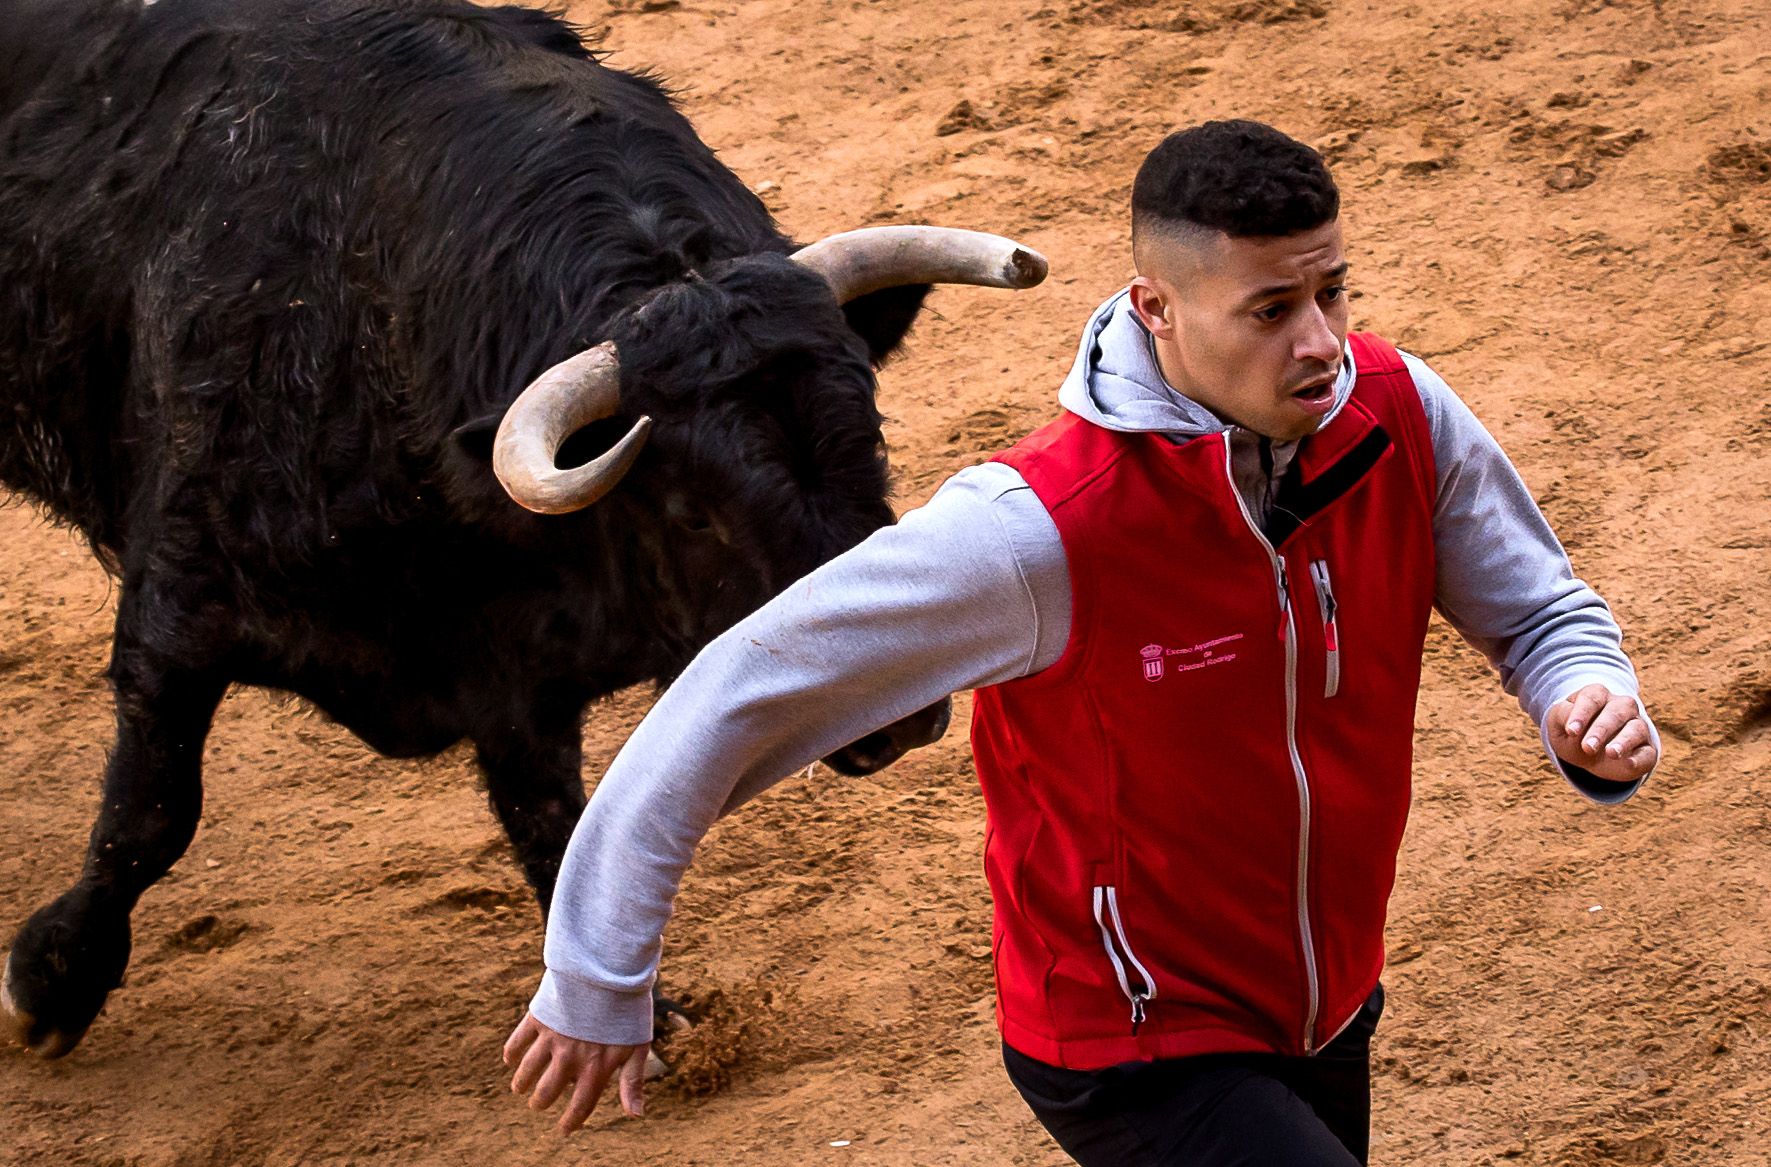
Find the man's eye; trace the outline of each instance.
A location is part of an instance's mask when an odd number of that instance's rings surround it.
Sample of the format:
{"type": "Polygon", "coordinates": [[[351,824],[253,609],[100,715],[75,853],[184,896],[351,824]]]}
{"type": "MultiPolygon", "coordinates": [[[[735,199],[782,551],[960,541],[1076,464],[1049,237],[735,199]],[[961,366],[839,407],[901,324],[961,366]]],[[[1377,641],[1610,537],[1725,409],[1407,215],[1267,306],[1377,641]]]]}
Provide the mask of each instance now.
{"type": "Polygon", "coordinates": [[[1257,319],[1268,322],[1274,322],[1281,318],[1285,310],[1284,304],[1275,304],[1257,310],[1253,313],[1257,319]]]}
{"type": "Polygon", "coordinates": [[[1346,290],[1346,285],[1334,285],[1323,290],[1322,295],[1330,301],[1344,297],[1346,290]]]}

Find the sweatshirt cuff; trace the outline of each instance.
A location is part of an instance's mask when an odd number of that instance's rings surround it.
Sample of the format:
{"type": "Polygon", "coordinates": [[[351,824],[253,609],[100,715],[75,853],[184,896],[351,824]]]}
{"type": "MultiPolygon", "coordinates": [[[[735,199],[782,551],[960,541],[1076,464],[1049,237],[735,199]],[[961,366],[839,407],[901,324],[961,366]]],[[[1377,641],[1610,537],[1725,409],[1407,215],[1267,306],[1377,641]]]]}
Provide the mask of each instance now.
{"type": "Polygon", "coordinates": [[[548,968],[529,1007],[529,1012],[547,1027],[572,1038],[608,1045],[632,1046],[651,1043],[653,1035],[652,995],[649,988],[636,992],[615,991],[585,979],[548,968]]]}
{"type": "MultiPolygon", "coordinates": [[[[1634,796],[1644,782],[1654,774],[1654,768],[1634,781],[1622,782],[1600,778],[1583,768],[1564,761],[1555,754],[1551,745],[1547,712],[1540,724],[1540,737],[1546,754],[1574,789],[1592,802],[1607,805],[1621,804],[1634,796]]],[[[1637,701],[1649,730],[1651,741],[1659,755],[1661,751],[1661,740],[1657,729],[1637,696],[1637,701]]]]}

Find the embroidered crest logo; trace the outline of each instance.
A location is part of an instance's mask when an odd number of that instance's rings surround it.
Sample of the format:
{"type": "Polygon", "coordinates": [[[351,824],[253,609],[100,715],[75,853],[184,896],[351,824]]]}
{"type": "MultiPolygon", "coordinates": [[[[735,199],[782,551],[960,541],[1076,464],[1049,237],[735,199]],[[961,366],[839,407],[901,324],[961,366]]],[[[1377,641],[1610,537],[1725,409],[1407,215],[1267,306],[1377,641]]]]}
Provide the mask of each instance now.
{"type": "Polygon", "coordinates": [[[1172,671],[1183,673],[1233,662],[1238,655],[1233,646],[1244,638],[1244,634],[1238,633],[1216,638],[1183,648],[1170,648],[1154,643],[1145,646],[1139,650],[1143,678],[1148,682],[1159,682],[1170,671],[1169,658],[1175,658],[1172,671]]]}

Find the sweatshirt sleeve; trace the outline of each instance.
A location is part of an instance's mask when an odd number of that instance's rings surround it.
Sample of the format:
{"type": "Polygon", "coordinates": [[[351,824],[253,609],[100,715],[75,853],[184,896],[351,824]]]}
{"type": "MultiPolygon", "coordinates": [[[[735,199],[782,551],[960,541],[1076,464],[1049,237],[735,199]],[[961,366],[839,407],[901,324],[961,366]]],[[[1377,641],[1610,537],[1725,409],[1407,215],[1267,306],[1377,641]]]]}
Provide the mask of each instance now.
{"type": "MultiPolygon", "coordinates": [[[[1621,646],[1621,632],[1604,600],[1574,574],[1569,560],[1518,473],[1494,439],[1442,379],[1417,357],[1402,353],[1425,407],[1438,474],[1434,534],[1437,558],[1436,605],[1449,622],[1498,669],[1506,691],[1517,699],[1539,729],[1545,751],[1575,789],[1598,803],[1618,803],[1630,798],[1642,783],[1609,782],[1556,758],[1550,748],[1546,714],[1553,705],[1588,683],[1601,683],[1613,692],[1641,696],[1636,674],[1621,646]]],[[[1657,750],[1661,742],[1651,720],[1648,727],[1657,750]]]]}
{"type": "Polygon", "coordinates": [[[546,972],[530,1008],[536,1018],[562,1034],[608,1044],[638,1044],[651,1040],[651,993],[664,929],[682,876],[700,840],[718,818],[816,759],[959,690],[1010,680],[1044,667],[1061,652],[1069,624],[1068,578],[1060,538],[1048,514],[1012,468],[993,463],[961,471],[924,506],[813,572],[708,645],[661,698],[625,744],[598,786],[568,845],[552,902],[544,952],[546,972]]]}

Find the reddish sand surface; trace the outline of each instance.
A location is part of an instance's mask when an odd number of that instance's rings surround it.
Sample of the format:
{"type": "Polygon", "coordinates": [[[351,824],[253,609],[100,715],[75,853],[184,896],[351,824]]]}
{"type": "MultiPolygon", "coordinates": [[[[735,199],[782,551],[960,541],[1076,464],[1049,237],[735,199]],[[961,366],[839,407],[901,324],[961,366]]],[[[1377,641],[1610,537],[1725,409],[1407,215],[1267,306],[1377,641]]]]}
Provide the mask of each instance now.
{"type": "MultiPolygon", "coordinates": [[[[1346,0],[879,0],[625,0],[573,8],[623,67],[654,67],[674,83],[704,136],[802,239],[873,222],[928,221],[1013,233],[1051,256],[1054,278],[1029,294],[943,289],[880,387],[904,506],[1049,417],[1082,320],[1129,275],[1124,212],[1136,162],[1170,128],[1212,116],[1262,117],[1325,149],[1344,188],[1357,321],[1429,358],[1503,440],[1588,578],[1614,603],[1666,739],[1664,769],[1627,807],[1595,808],[1566,789],[1482,659],[1443,625],[1433,627],[1418,723],[1417,797],[1389,927],[1391,1007],[1375,1042],[1377,1164],[1764,1164],[1771,1155],[1771,334],[1763,305],[1771,258],[1771,10],[1763,0],[1578,0],[1362,4],[1346,0]]],[[[568,1144],[509,1095],[497,1050],[539,976],[541,924],[461,751],[422,763],[388,762],[290,698],[241,690],[225,702],[207,752],[208,808],[191,852],[139,907],[131,977],[74,1055],[56,1063],[0,1055],[0,1162],[49,1165],[1063,1163],[1001,1074],[992,1022],[981,808],[962,729],[871,780],[798,776],[714,831],[690,873],[666,942],[666,985],[720,1002],[677,1085],[658,1084],[643,1122],[604,1117],[568,1144]]],[[[103,666],[116,591],[77,540],[20,505],[0,510],[0,915],[9,930],[76,874],[110,732],[103,666]]],[[[586,728],[592,782],[651,699],[634,692],[596,707],[586,728]]]]}

